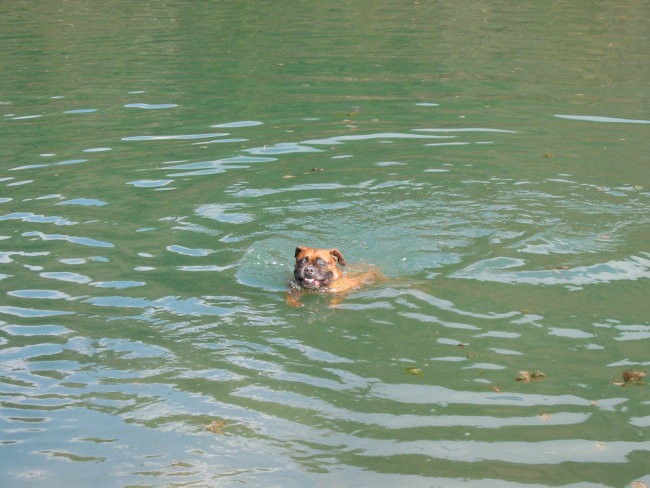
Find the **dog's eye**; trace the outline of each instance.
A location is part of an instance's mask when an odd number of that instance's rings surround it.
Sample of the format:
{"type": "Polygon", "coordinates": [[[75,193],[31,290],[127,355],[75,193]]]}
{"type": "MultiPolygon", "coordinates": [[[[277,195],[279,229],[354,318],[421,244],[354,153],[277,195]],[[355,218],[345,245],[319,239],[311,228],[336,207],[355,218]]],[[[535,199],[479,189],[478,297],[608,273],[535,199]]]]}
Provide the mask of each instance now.
{"type": "Polygon", "coordinates": [[[317,259],[316,262],[316,264],[320,267],[327,267],[327,262],[321,259],[317,259]]]}
{"type": "Polygon", "coordinates": [[[300,259],[297,263],[298,265],[303,266],[308,262],[308,260],[307,258],[304,258],[300,259]]]}

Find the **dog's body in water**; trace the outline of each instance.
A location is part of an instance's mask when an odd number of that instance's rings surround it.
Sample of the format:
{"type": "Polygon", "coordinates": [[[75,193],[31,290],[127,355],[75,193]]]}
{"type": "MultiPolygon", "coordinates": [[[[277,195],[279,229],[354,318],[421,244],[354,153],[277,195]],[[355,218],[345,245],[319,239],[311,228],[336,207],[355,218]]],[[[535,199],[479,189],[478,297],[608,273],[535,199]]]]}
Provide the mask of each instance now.
{"type": "Polygon", "coordinates": [[[339,249],[319,249],[308,247],[300,246],[295,249],[296,262],[292,280],[287,293],[287,304],[296,307],[302,306],[300,299],[303,294],[317,292],[334,294],[338,297],[332,300],[332,305],[337,305],[345,294],[364,285],[386,279],[382,274],[373,267],[363,272],[352,272],[345,275],[338,266],[346,266],[347,263],[339,249]]]}

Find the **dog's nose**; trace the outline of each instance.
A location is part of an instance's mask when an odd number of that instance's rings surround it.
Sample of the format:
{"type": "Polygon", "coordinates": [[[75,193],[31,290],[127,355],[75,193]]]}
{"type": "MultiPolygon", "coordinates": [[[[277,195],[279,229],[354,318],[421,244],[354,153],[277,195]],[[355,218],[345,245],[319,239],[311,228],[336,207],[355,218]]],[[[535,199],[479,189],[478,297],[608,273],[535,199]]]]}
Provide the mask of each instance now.
{"type": "Polygon", "coordinates": [[[310,277],[314,275],[315,274],[315,270],[313,266],[305,266],[303,270],[303,274],[308,277],[310,277]]]}

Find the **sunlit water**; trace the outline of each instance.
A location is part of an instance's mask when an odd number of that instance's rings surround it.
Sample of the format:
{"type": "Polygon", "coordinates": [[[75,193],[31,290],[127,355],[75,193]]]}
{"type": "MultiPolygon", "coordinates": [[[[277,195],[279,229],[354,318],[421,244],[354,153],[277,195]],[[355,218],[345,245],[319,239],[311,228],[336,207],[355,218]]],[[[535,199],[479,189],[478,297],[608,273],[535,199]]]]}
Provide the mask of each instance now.
{"type": "Polygon", "coordinates": [[[648,105],[648,11],[644,2],[469,3],[454,5],[387,2],[368,4],[206,4],[183,1],[127,8],[125,3],[16,3],[2,17],[0,253],[0,485],[9,487],[116,486],[328,486],[617,487],[650,485],[650,390],[641,382],[622,382],[623,370],[647,370],[650,363],[648,105]],[[390,279],[350,294],[335,308],[325,295],[304,296],[302,308],[289,308],[284,297],[296,245],[337,247],[352,266],[374,264],[390,279]]]}

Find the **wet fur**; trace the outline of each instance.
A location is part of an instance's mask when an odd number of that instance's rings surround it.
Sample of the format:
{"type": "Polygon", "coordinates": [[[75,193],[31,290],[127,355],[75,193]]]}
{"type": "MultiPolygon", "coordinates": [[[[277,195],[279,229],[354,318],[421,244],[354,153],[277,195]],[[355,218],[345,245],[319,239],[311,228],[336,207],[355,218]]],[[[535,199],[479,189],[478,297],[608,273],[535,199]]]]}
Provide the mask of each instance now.
{"type": "Polygon", "coordinates": [[[298,246],[295,251],[295,260],[294,276],[286,296],[287,303],[294,307],[302,306],[300,299],[304,294],[317,292],[338,295],[332,301],[332,305],[338,304],[347,293],[362,286],[385,278],[380,272],[373,268],[364,272],[353,272],[344,274],[339,267],[348,265],[339,249],[320,249],[303,246],[298,246]]]}

